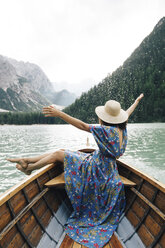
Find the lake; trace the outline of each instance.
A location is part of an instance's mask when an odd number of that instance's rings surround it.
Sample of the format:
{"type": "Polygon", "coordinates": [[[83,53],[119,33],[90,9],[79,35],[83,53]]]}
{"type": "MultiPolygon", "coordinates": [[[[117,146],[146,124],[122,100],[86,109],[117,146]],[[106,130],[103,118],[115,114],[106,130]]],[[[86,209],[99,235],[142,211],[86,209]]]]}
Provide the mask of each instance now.
{"type": "MultiPolygon", "coordinates": [[[[0,167],[1,171],[0,176],[0,192],[3,192],[26,177],[26,176],[15,168],[15,164],[10,163],[5,159],[9,157],[33,156],[48,152],[54,151],[61,148],[75,150],[86,147],[87,136],[89,138],[90,146],[96,148],[96,144],[91,134],[77,129],[69,125],[34,125],[28,126],[2,125],[0,128],[0,167]]],[[[128,145],[125,154],[119,159],[135,167],[162,182],[165,183],[165,123],[145,123],[141,124],[128,124],[128,145]]]]}

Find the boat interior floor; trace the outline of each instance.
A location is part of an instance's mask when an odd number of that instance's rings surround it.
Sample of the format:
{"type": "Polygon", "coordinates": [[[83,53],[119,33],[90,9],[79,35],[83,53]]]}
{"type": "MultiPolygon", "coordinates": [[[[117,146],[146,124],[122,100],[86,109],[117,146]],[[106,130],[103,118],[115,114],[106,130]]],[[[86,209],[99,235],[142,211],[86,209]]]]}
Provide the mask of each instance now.
{"type": "MultiPolygon", "coordinates": [[[[60,247],[61,248],[85,248],[86,246],[80,244],[74,241],[67,235],[66,235],[60,247]]],[[[111,239],[104,247],[105,248],[121,248],[123,247],[118,239],[117,235],[114,233],[111,239]]]]}
{"type": "MultiPolygon", "coordinates": [[[[69,200],[65,199],[61,204],[59,208],[52,218],[51,219],[48,226],[47,225],[46,231],[43,235],[37,247],[38,248],[43,248],[47,247],[52,248],[83,248],[87,247],[79,244],[74,241],[68,236],[66,234],[64,230],[64,226],[66,223],[72,211],[69,200]]],[[[145,247],[141,240],[135,231],[134,228],[125,216],[121,216],[119,224],[117,229],[108,244],[105,245],[104,248],[134,248],[132,247],[141,248],[145,248],[145,247]]]]}

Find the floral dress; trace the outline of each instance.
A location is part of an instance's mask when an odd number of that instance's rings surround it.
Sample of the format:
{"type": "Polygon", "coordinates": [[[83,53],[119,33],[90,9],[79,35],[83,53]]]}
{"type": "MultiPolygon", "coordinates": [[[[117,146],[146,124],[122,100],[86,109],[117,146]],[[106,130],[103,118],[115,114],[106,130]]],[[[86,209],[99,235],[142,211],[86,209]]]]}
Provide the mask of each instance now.
{"type": "Polygon", "coordinates": [[[79,152],[73,152],[65,149],[64,163],[65,187],[73,208],[73,212],[67,222],[65,230],[70,237],[77,242],[91,248],[101,248],[109,241],[118,224],[119,218],[125,207],[125,202],[124,187],[118,173],[116,162],[116,158],[120,157],[124,153],[127,142],[127,130],[123,130],[123,140],[121,148],[120,147],[118,128],[99,125],[90,125],[90,131],[93,135],[97,143],[99,149],[90,154],[79,152]]]}

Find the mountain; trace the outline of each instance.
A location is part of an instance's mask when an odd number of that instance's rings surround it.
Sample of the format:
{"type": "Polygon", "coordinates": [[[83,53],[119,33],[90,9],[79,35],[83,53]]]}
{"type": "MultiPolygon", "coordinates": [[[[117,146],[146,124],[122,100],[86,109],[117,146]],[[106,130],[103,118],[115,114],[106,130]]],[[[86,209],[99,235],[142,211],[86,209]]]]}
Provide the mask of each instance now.
{"type": "Polygon", "coordinates": [[[80,98],[67,108],[64,111],[89,123],[93,123],[97,121],[97,118],[94,111],[96,106],[100,105],[104,105],[107,100],[112,99],[119,101],[123,109],[127,109],[133,102],[139,94],[143,92],[145,96],[136,111],[131,117],[130,120],[134,122],[152,122],[165,121],[165,112],[164,108],[165,104],[165,16],[158,23],[153,30],[142,42],[139,46],[123,64],[115,71],[102,80],[98,85],[90,89],[87,93],[83,93],[80,98]]]}
{"type": "Polygon", "coordinates": [[[17,73],[20,77],[26,78],[29,83],[30,83],[33,90],[39,92],[39,93],[44,95],[48,92],[50,91],[54,91],[52,84],[49,80],[48,78],[38,65],[32,63],[20,61],[19,62],[13,59],[9,58],[7,58],[7,60],[15,69],[17,73]]]}
{"type": "Polygon", "coordinates": [[[70,91],[63,89],[65,90],[62,90],[58,92],[54,92],[52,91],[44,95],[47,96],[48,99],[55,104],[57,104],[63,106],[67,106],[71,104],[75,101],[76,97],[77,96],[73,93],[68,92],[70,91]]]}
{"type": "Polygon", "coordinates": [[[26,78],[33,83],[34,90],[37,91],[45,97],[51,102],[58,105],[67,106],[74,102],[76,98],[76,96],[74,93],[68,92],[70,91],[64,89],[62,90],[56,90],[56,89],[53,85],[53,83],[49,81],[49,80],[45,74],[38,65],[33,64],[28,62],[26,63],[17,61],[12,59],[8,59],[9,62],[15,67],[18,74],[19,75],[26,78]]]}
{"type": "Polygon", "coordinates": [[[8,59],[2,56],[0,56],[0,108],[13,111],[17,110],[19,111],[34,110],[32,109],[37,110],[41,109],[42,106],[49,103],[39,92],[35,91],[35,88],[34,88],[32,83],[26,78],[20,75],[18,75],[16,68],[10,63],[9,63],[8,59]]]}
{"type": "Polygon", "coordinates": [[[55,91],[53,86],[45,74],[39,66],[31,63],[27,62],[26,63],[22,61],[19,62],[13,59],[5,57],[0,55],[0,108],[12,111],[32,111],[41,110],[42,106],[54,103],[54,104],[66,106],[74,102],[77,97],[73,94],[67,91],[63,95],[63,91],[57,92],[55,91]]]}
{"type": "Polygon", "coordinates": [[[94,79],[86,79],[82,81],[82,82],[74,84],[65,82],[56,83],[58,82],[52,83],[54,87],[55,90],[56,88],[56,91],[67,90],[73,92],[76,96],[80,97],[83,92],[87,92],[89,89],[95,85],[97,85],[98,81],[97,83],[94,79]]]}

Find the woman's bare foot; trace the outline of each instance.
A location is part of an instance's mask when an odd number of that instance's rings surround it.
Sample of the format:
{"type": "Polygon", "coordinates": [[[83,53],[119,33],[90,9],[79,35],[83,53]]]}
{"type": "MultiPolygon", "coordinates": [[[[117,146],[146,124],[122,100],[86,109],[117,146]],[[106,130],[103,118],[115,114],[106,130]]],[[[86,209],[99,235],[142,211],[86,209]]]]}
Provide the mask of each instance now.
{"type": "Polygon", "coordinates": [[[21,164],[17,164],[16,167],[16,168],[27,175],[30,175],[31,173],[31,171],[27,171],[29,170],[23,168],[21,164]]]}
{"type": "MultiPolygon", "coordinates": [[[[24,160],[26,159],[19,158],[15,158],[17,159],[7,159],[7,161],[9,161],[13,163],[17,163],[17,164],[21,165],[22,168],[25,169],[28,167],[28,163],[24,160]]],[[[16,165],[16,167],[17,167],[17,166],[16,165]]]]}

